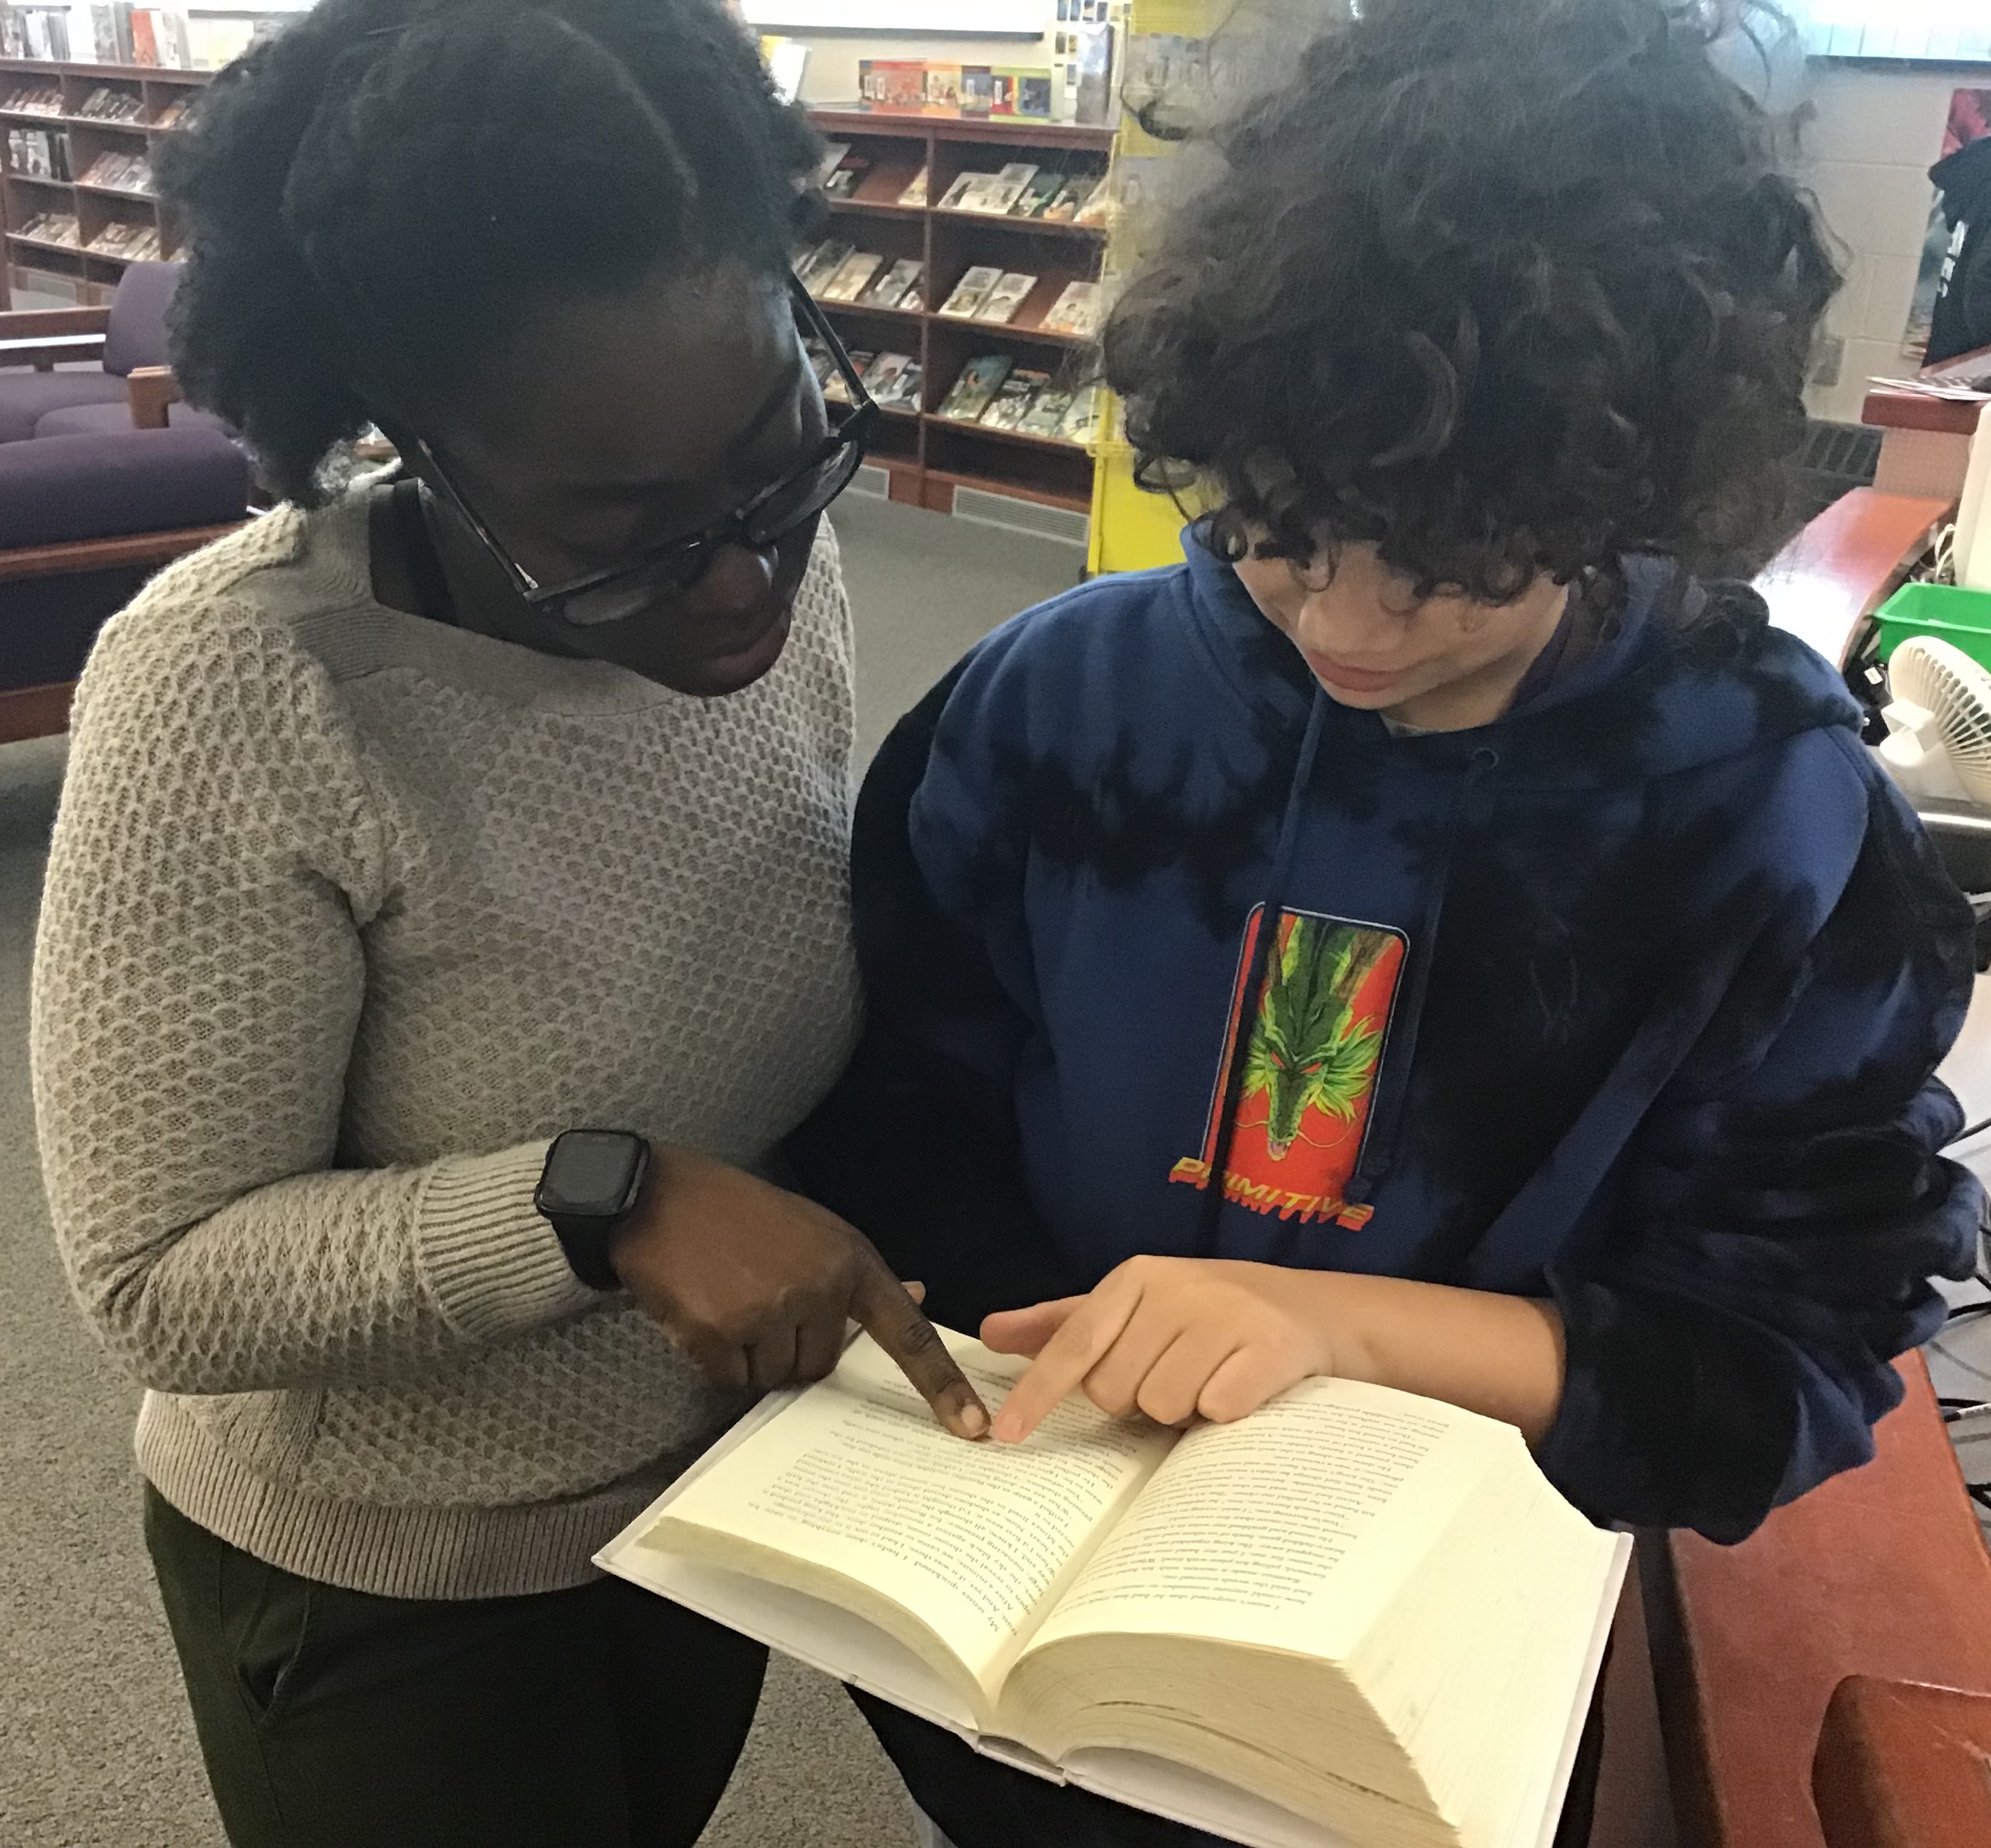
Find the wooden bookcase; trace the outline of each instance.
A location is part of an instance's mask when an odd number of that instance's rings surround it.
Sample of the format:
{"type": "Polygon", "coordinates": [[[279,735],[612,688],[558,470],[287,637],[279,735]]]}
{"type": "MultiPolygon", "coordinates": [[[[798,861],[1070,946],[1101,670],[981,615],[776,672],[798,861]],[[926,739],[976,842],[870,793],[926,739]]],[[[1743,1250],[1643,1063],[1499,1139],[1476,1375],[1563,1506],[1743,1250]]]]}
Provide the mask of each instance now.
{"type": "Polygon", "coordinates": [[[75,213],[86,245],[114,220],[158,227],[167,257],[177,249],[177,227],[150,196],[83,183],[32,176],[15,170],[7,150],[6,135],[15,128],[37,129],[67,138],[71,175],[85,174],[104,153],[151,155],[173,130],[155,125],[167,107],[210,80],[209,71],[0,58],[0,234],[5,237],[5,261],[0,264],[0,309],[10,305],[14,287],[27,287],[71,297],[78,305],[94,306],[108,302],[128,260],[35,240],[22,234],[20,227],[50,210],[75,213]],[[90,94],[104,87],[128,95],[140,105],[141,118],[132,123],[99,121],[77,114],[90,94]],[[65,109],[61,115],[11,109],[6,104],[22,93],[46,87],[60,88],[65,109]]]}
{"type": "Polygon", "coordinates": [[[1081,445],[941,418],[935,412],[970,358],[998,352],[1069,383],[1088,375],[1091,343],[1041,329],[1043,317],[1071,280],[1098,278],[1108,234],[1104,229],[937,210],[957,176],[1020,161],[1104,173],[1113,144],[1111,131],[1040,122],[907,117],[842,111],[813,111],[810,117],[820,133],[871,162],[852,197],[830,200],[836,234],[890,261],[917,257],[924,264],[924,312],[913,314],[830,302],[820,304],[851,349],[909,353],[923,367],[922,409],[886,411],[872,459],[890,472],[892,499],[951,513],[956,488],[969,487],[1079,512],[1091,510],[1094,459],[1081,445]],[[1040,285],[1007,326],[943,318],[937,312],[967,269],[982,264],[1040,275],[1040,285]],[[928,206],[904,206],[897,202],[924,165],[929,169],[928,206]]]}

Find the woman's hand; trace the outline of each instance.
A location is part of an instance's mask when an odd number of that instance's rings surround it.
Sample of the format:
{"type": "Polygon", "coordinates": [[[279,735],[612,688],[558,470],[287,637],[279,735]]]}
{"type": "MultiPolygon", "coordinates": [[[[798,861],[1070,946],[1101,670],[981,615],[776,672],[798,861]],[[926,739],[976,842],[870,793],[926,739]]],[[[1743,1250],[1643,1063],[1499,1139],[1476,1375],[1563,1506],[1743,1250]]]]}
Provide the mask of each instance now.
{"type": "Polygon", "coordinates": [[[1003,1442],[1022,1441],[1066,1394],[1081,1386],[1095,1405],[1115,1417],[1142,1413],[1161,1424],[1180,1424],[1196,1414],[1219,1423],[1239,1420],[1298,1381],[1317,1374],[1354,1372],[1360,1366],[1352,1332],[1318,1315],[1295,1312],[1295,1272],[1275,1267],[1237,1261],[1141,1256],[1122,1263],[1089,1294],[989,1316],[981,1330],[985,1345],[1000,1352],[1035,1355],[1035,1362],[1015,1385],[996,1420],[993,1434],[1003,1442]]]}
{"type": "Polygon", "coordinates": [[[996,1314],[984,1321],[982,1339],[993,1350],[1035,1356],[996,1418],[994,1436],[1010,1443],[1026,1438],[1064,1396],[1081,1386],[1098,1406],[1115,1417],[1141,1412],[1164,1424],[1179,1424],[1196,1414],[1219,1423],[1239,1420],[1295,1383],[1313,1375],[1337,1375],[1444,1400],[1517,1426],[1531,1444],[1540,1441],[1560,1410],[1565,1360],[1561,1315],[1551,1301],[1381,1276],[1299,1270],[1237,1261],[1142,1256],[1123,1262],[1089,1294],[996,1314]]]}
{"type": "Polygon", "coordinates": [[[642,1197],[610,1244],[609,1263],[640,1304],[719,1384],[764,1390],[829,1374],[842,1352],[847,1318],[857,1321],[904,1371],[949,1430],[968,1439],[987,1434],[989,1415],[933,1326],[866,1239],[828,1210],[725,1164],[688,1151],[656,1147],[642,1197]]]}

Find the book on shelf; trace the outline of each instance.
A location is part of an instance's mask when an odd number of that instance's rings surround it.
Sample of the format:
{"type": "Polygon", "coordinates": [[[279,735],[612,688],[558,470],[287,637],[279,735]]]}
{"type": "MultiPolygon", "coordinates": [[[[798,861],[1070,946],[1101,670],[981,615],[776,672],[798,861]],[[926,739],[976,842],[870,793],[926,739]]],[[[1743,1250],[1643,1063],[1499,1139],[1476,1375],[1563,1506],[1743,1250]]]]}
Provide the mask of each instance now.
{"type": "Polygon", "coordinates": [[[830,179],[851,151],[851,144],[846,141],[829,141],[823,143],[823,155],[814,174],[815,183],[826,187],[830,179]]]}
{"type": "Polygon", "coordinates": [[[9,166],[16,174],[66,183],[72,179],[67,136],[58,131],[22,128],[10,128],[8,138],[9,166]]]}
{"type": "Polygon", "coordinates": [[[1108,224],[1113,199],[1112,188],[1103,178],[1092,189],[1075,212],[1072,222],[1081,227],[1101,227],[1108,224]]]}
{"type": "Polygon", "coordinates": [[[1070,407],[1074,394],[1061,388],[1047,387],[1037,393],[1017,428],[1021,433],[1052,438],[1060,438],[1064,418],[1070,407]]]}
{"type": "Polygon", "coordinates": [[[810,48],[806,43],[788,37],[762,36],[760,49],[778,100],[784,105],[792,105],[798,98],[809,60],[810,48]]]}
{"type": "MultiPolygon", "coordinates": [[[[849,406],[853,401],[843,373],[839,369],[832,371],[823,385],[823,395],[826,403],[849,406]]],[[[849,355],[852,368],[861,380],[876,357],[875,352],[866,349],[851,351],[849,355]]]]}
{"type": "Polygon", "coordinates": [[[1053,169],[1040,169],[1023,189],[1012,210],[1012,217],[1034,219],[1043,219],[1063,189],[1066,176],[1053,169]]]}
{"type": "Polygon", "coordinates": [[[959,209],[999,216],[1011,215],[1039,170],[1033,163],[1020,162],[1007,165],[994,177],[994,181],[972,196],[972,201],[959,209]]]}
{"type": "Polygon", "coordinates": [[[24,60],[28,55],[24,21],[14,7],[0,3],[0,57],[24,60]]]}
{"type": "Polygon", "coordinates": [[[134,61],[140,65],[156,66],[160,63],[158,43],[155,27],[155,15],[151,9],[134,9],[130,17],[134,61]]]}
{"type": "Polygon", "coordinates": [[[853,242],[832,237],[809,253],[798,268],[798,278],[808,293],[820,298],[823,287],[835,276],[856,250],[853,242]]]}
{"type": "Polygon", "coordinates": [[[985,428],[1014,431],[1019,428],[1038,394],[1050,384],[1049,373],[1034,369],[1016,368],[1004,380],[995,397],[978,421],[985,428]]]}
{"type": "Polygon", "coordinates": [[[873,397],[882,407],[916,413],[921,407],[923,369],[917,360],[909,360],[906,366],[881,386],[873,389],[873,397]]]}
{"type": "Polygon", "coordinates": [[[992,291],[1002,281],[1004,273],[999,266],[975,266],[967,271],[938,312],[944,318],[971,319],[975,315],[992,291]]]}
{"type": "Polygon", "coordinates": [[[975,313],[974,319],[980,322],[1005,326],[1011,322],[1040,280],[1036,274],[1011,271],[1001,275],[998,281],[991,288],[975,313]]]}
{"type": "Polygon", "coordinates": [[[849,199],[853,197],[865,176],[870,171],[873,162],[866,157],[853,153],[846,154],[823,184],[825,195],[833,199],[849,199]]]}
{"type": "Polygon", "coordinates": [[[1080,212],[1101,184],[1103,176],[1091,173],[1075,173],[1064,176],[1059,192],[1043,214],[1049,223],[1074,223],[1080,212]]]}
{"type": "MultiPolygon", "coordinates": [[[[1631,1540],[1595,1529],[1554,1492],[1512,1427],[1437,1402],[1340,1379],[1310,1379],[1241,1422],[1176,1430],[1109,1418],[1074,1396],[1024,1445],[972,1444],[948,1435],[875,1344],[860,1338],[827,1381],[766,1400],[597,1556],[602,1567],[950,1730],[989,1757],[1259,1848],[1543,1848],[1551,1838],[1617,1602],[1631,1540]]],[[[1026,1364],[947,1334],[962,1369],[993,1403],[1026,1364]]]]}
{"type": "Polygon", "coordinates": [[[1083,445],[1094,442],[1100,436],[1105,408],[1105,401],[1102,389],[1095,384],[1086,384],[1074,392],[1070,406],[1063,416],[1057,434],[1064,440],[1083,445]]]}
{"type": "Polygon", "coordinates": [[[95,61],[102,65],[121,62],[121,52],[117,22],[117,8],[111,4],[92,4],[89,9],[95,61]]]}
{"type": "Polygon", "coordinates": [[[968,66],[962,67],[960,85],[960,107],[962,116],[986,118],[992,114],[995,95],[995,75],[990,68],[985,66],[968,66]]]}
{"type": "Polygon", "coordinates": [[[825,385],[837,370],[834,357],[827,343],[819,336],[811,336],[805,340],[805,351],[819,385],[825,385]]]}
{"type": "Polygon", "coordinates": [[[877,112],[917,114],[924,111],[927,98],[927,66],[923,61],[896,60],[862,60],[859,64],[859,102],[864,110],[877,112]]]}
{"type": "Polygon", "coordinates": [[[854,303],[868,287],[885,261],[880,254],[854,251],[821,288],[819,298],[825,302],[854,303]]]}
{"type": "Polygon", "coordinates": [[[1082,125],[1111,128],[1118,126],[1118,104],[1113,80],[1115,31],[1111,23],[1081,24],[1077,31],[1076,121],[1082,125]]]}
{"type": "Polygon", "coordinates": [[[916,364],[912,356],[901,353],[880,352],[863,375],[863,384],[874,401],[883,405],[897,402],[900,382],[907,368],[916,364]]]}
{"type": "Polygon", "coordinates": [[[21,237],[70,248],[80,248],[82,241],[78,217],[75,213],[46,213],[36,215],[20,228],[21,237]]]}
{"type": "Polygon", "coordinates": [[[185,98],[175,98],[164,104],[152,125],[161,129],[169,129],[177,127],[186,114],[189,105],[185,98]]]}
{"type": "Polygon", "coordinates": [[[903,206],[910,208],[924,208],[928,203],[930,179],[930,168],[924,164],[917,173],[903,190],[896,203],[903,206]]]}
{"type": "Polygon", "coordinates": [[[924,291],[924,279],[915,284],[900,300],[898,305],[899,312],[910,315],[922,315],[927,311],[924,291]]]}
{"type": "Polygon", "coordinates": [[[900,309],[907,295],[914,290],[920,281],[924,266],[918,259],[907,258],[897,261],[876,280],[863,298],[863,305],[884,309],[900,309]]]}
{"type": "Polygon", "coordinates": [[[961,111],[962,67],[958,64],[927,62],[925,66],[925,107],[929,112],[955,115],[961,111]]]}
{"type": "Polygon", "coordinates": [[[162,61],[176,69],[195,69],[190,20],[186,12],[167,9],[161,16],[165,35],[162,47],[162,61]]]}
{"type": "Polygon", "coordinates": [[[99,156],[83,176],[83,183],[93,186],[150,196],[154,186],[149,162],[145,155],[108,152],[99,156]]]}
{"type": "Polygon", "coordinates": [[[1043,330],[1089,339],[1098,332],[1104,302],[1100,286],[1097,282],[1080,280],[1069,285],[1046,314],[1041,324],[1043,330]]]}
{"type": "Polygon", "coordinates": [[[955,179],[941,199],[938,209],[944,211],[958,210],[971,209],[962,203],[972,194],[979,195],[982,190],[996,183],[996,176],[985,172],[964,172],[955,179]]]}
{"type": "Polygon", "coordinates": [[[45,84],[28,84],[5,97],[3,106],[12,113],[58,117],[64,114],[64,100],[60,87],[45,84]]]}
{"type": "Polygon", "coordinates": [[[1053,114],[1053,78],[1049,69],[1035,67],[1016,73],[1015,114],[1020,118],[1049,121],[1053,114]]]}
{"type": "Polygon", "coordinates": [[[76,112],[80,119],[117,124],[135,124],[142,119],[144,107],[141,99],[128,91],[108,86],[100,86],[91,91],[76,112]]]}
{"type": "Polygon", "coordinates": [[[992,353],[972,359],[963,369],[937,414],[944,418],[972,422],[977,421],[990,404],[1015,363],[1009,356],[992,353]]]}

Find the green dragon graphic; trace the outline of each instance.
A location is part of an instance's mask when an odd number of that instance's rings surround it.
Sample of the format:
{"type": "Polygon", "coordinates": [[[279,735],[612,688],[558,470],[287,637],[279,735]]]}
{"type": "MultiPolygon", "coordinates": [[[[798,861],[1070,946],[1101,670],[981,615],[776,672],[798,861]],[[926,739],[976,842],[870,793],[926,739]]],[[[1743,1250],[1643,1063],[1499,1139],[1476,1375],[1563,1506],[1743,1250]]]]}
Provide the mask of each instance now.
{"type": "Polygon", "coordinates": [[[1391,941],[1387,933],[1297,915],[1291,919],[1283,943],[1269,960],[1263,999],[1249,1043],[1244,1092],[1245,1100],[1268,1097],[1267,1139],[1271,1158],[1281,1161],[1300,1136],[1303,1119],[1310,1106],[1344,1123],[1352,1121],[1376,1065],[1383,1033],[1372,1018],[1354,1019],[1351,1004],[1391,941]]]}

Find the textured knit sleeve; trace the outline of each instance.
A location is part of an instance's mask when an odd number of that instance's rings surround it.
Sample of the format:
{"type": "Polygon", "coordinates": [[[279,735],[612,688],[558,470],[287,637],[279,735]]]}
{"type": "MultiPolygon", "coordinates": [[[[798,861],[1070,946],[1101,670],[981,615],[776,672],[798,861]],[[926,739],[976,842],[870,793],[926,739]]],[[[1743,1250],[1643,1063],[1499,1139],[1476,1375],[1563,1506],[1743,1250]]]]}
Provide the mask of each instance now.
{"type": "Polygon", "coordinates": [[[985,943],[936,898],[912,844],[910,811],[930,768],[936,725],[959,677],[957,670],[894,729],[867,775],[856,817],[852,871],[856,936],[867,999],[867,1029],[849,1071],[817,1112],[791,1138],[787,1151],[804,1189],[863,1230],[902,1277],[925,1284],[928,1311],[941,1324],[972,1331],[988,1314],[1085,1290],[1057,1256],[1025,1185],[1012,1099],[1015,1059],[1028,1024],[992,967],[985,943]]]}
{"type": "Polygon", "coordinates": [[[1966,1277],[1976,1257],[1985,1198],[1974,1177],[1941,1152],[1962,1126],[1962,1111],[1933,1072],[1959,1030],[1973,981],[1971,916],[1891,785],[1867,784],[1868,825],[1850,877],[1823,926],[1794,958],[1766,952],[1728,995],[1707,1056],[1667,1087],[1642,1127],[1595,1257],[1560,1267],[1552,1277],[1568,1330],[1568,1371],[1563,1406],[1539,1459],[1563,1492],[1598,1519],[1693,1528],[1718,1541],[1744,1539],[1770,1510],[1873,1455],[1870,1427],[1901,1397],[1891,1360],[1935,1333],[1944,1311],[1931,1276],[1966,1277]],[[1751,1048],[1740,1064],[1724,1047],[1751,1048]]]}
{"type": "Polygon", "coordinates": [[[34,1097],[45,1179],[59,1242],[75,1293],[111,1348],[145,1384],[172,1393],[218,1394],[390,1376],[575,1312],[592,1301],[530,1205],[545,1143],[385,1171],[336,1171],[344,1077],[367,979],[361,930],[386,899],[382,840],[359,746],[328,675],[281,629],[223,598],[175,608],[164,581],[104,633],[82,680],[39,929],[31,1015],[34,1097]]]}

